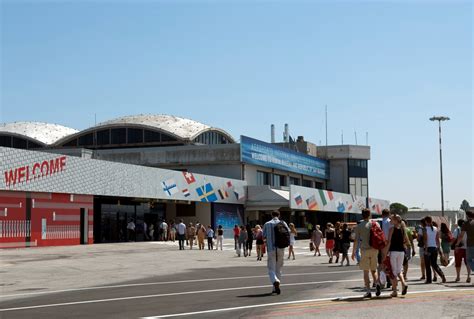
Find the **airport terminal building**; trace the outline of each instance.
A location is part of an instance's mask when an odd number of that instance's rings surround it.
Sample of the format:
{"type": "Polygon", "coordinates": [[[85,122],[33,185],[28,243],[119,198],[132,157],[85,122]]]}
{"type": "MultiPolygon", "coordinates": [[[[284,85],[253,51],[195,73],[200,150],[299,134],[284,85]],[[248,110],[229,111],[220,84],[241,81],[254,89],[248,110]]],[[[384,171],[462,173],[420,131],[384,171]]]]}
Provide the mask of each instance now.
{"type": "Polygon", "coordinates": [[[126,225],[132,218],[136,224],[136,240],[146,240],[144,229],[163,220],[199,221],[204,224],[223,225],[228,235],[234,224],[262,223],[269,219],[270,211],[279,209],[284,219],[303,229],[308,222],[323,224],[327,221],[346,220],[358,220],[361,208],[370,207],[375,214],[390,205],[388,201],[369,197],[368,168],[371,149],[367,146],[344,145],[320,147],[306,141],[301,137],[292,143],[287,139],[280,143],[270,143],[243,136],[237,141],[228,132],[192,120],[166,115],[135,115],[111,120],[80,131],[53,124],[30,122],[19,122],[0,125],[0,152],[3,181],[0,185],[0,247],[14,247],[118,242],[127,240],[126,225]]]}

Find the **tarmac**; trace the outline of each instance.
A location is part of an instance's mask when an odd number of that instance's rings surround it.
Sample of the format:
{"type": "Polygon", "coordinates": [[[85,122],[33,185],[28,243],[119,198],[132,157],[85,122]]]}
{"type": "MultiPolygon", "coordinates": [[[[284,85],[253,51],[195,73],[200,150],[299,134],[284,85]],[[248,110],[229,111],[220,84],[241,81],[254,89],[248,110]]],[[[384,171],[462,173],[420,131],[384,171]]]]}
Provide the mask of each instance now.
{"type": "Polygon", "coordinates": [[[395,298],[389,297],[391,290],[384,290],[380,298],[362,299],[363,291],[362,273],[356,265],[344,266],[329,264],[327,256],[315,257],[309,250],[308,240],[296,241],[296,260],[285,260],[281,295],[271,294],[271,288],[266,269],[266,261],[257,261],[255,254],[249,257],[236,257],[233,240],[225,240],[223,251],[188,249],[179,252],[177,242],[141,242],[0,250],[0,257],[0,318],[223,318],[398,318],[474,318],[474,287],[472,283],[465,283],[465,268],[462,274],[464,281],[453,283],[455,271],[452,264],[443,269],[449,278],[446,284],[437,283],[426,285],[419,281],[420,273],[417,257],[410,264],[408,295],[395,298]]]}

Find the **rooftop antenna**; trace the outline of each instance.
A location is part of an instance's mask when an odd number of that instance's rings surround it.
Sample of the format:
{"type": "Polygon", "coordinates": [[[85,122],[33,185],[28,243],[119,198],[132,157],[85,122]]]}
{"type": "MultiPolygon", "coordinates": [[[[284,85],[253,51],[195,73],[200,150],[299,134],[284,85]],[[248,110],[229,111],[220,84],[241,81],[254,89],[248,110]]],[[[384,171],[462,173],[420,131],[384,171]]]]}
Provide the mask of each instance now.
{"type": "Polygon", "coordinates": [[[344,145],[344,134],[342,129],[341,132],[341,145],[344,145]]]}
{"type": "Polygon", "coordinates": [[[357,133],[354,129],[355,139],[355,144],[358,145],[357,138],[357,133]]]}
{"type": "Polygon", "coordinates": [[[275,125],[273,124],[271,124],[271,142],[272,144],[275,143],[275,125]]]}
{"type": "Polygon", "coordinates": [[[366,132],[366,144],[368,147],[368,142],[369,134],[370,133],[366,132]]]}
{"type": "Polygon", "coordinates": [[[95,123],[94,126],[96,126],[97,125],[96,114],[95,112],[94,114],[94,119],[95,123]]]}

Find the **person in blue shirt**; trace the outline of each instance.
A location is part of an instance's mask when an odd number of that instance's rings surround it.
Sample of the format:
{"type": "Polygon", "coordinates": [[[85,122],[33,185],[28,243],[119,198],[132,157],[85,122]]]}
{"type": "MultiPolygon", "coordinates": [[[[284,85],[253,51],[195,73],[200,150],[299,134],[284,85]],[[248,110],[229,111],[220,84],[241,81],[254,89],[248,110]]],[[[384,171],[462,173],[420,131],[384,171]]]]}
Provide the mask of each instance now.
{"type": "MultiPolygon", "coordinates": [[[[280,214],[277,210],[271,213],[273,218],[264,225],[263,230],[263,237],[266,243],[267,251],[267,263],[268,273],[271,281],[273,285],[273,293],[280,294],[281,292],[280,288],[281,276],[281,269],[283,266],[283,262],[285,253],[285,249],[276,247],[275,242],[275,238],[274,229],[277,224],[281,222],[279,218],[280,214]]],[[[282,221],[285,226],[289,231],[288,225],[283,221],[282,221]]]]}
{"type": "Polygon", "coordinates": [[[208,250],[213,250],[213,246],[214,232],[210,225],[208,225],[207,232],[208,246],[208,250]]]}

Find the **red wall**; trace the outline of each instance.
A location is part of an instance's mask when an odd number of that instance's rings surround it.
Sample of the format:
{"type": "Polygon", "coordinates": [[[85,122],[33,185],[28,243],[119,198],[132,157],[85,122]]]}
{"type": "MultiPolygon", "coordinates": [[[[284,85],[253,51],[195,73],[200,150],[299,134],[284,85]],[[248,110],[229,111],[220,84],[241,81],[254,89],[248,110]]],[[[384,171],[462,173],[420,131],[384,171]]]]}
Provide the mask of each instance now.
{"type": "Polygon", "coordinates": [[[88,230],[87,243],[93,244],[93,196],[85,195],[78,195],[51,193],[34,193],[20,192],[0,191],[0,248],[9,248],[35,246],[43,246],[76,245],[80,244],[80,215],[81,207],[88,210],[88,230]],[[27,205],[31,213],[31,218],[28,220],[27,205]],[[8,211],[5,217],[5,207],[8,211]],[[45,227],[43,227],[43,220],[45,220],[45,227]]]}

